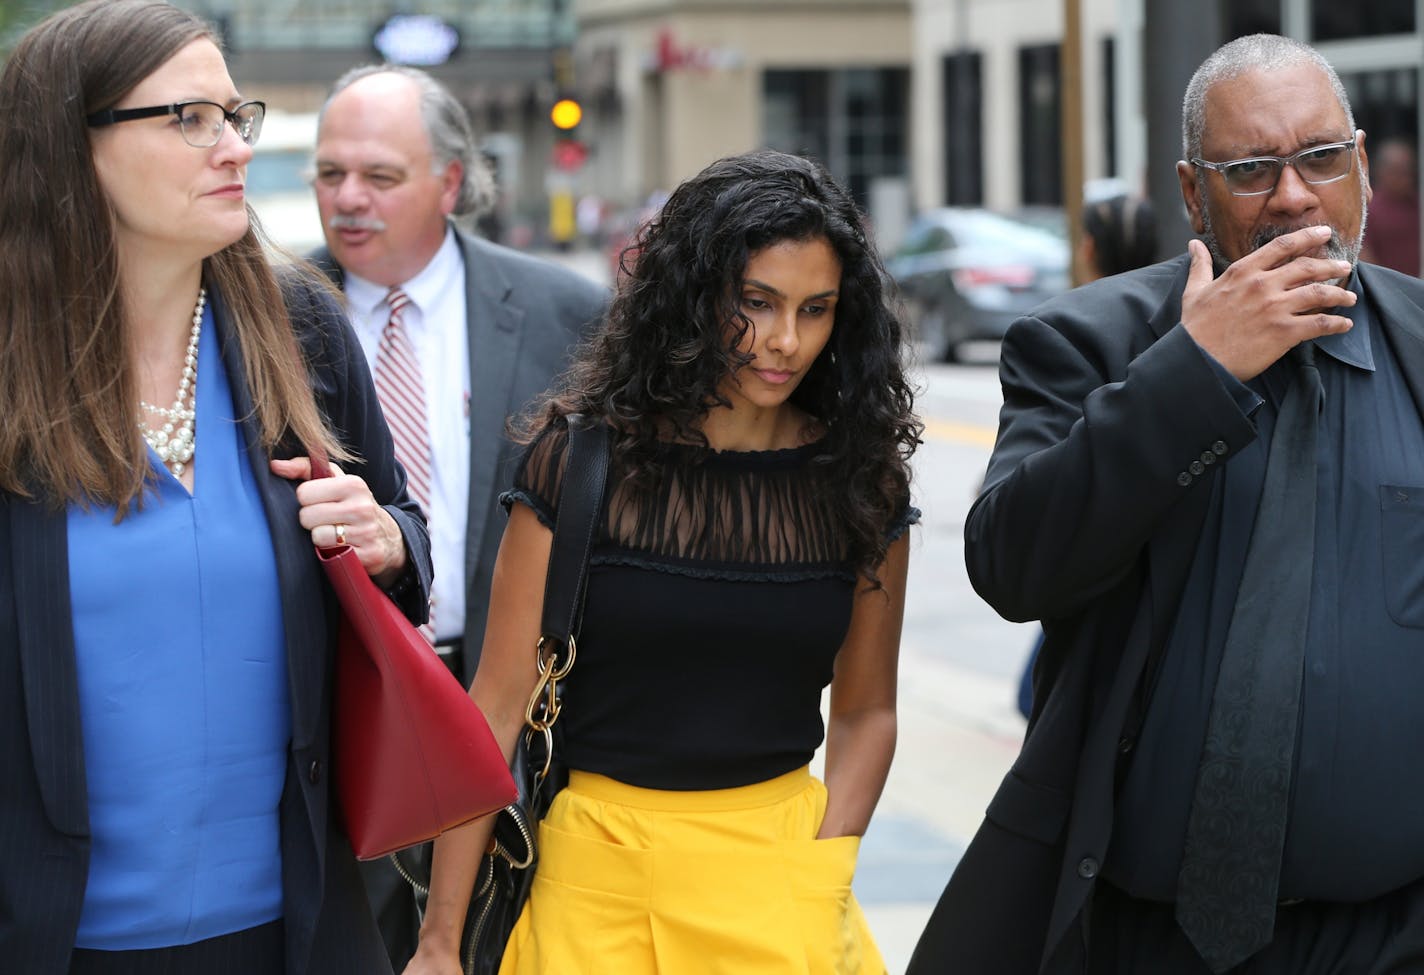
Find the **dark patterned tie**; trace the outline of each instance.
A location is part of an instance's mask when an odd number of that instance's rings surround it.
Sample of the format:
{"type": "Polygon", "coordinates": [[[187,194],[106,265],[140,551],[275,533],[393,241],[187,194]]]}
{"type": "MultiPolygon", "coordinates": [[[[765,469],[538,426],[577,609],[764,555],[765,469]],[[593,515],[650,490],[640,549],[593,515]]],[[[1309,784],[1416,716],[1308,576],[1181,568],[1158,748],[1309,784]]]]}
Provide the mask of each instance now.
{"type": "Polygon", "coordinates": [[[1290,352],[1298,368],[1280,409],[1269,450],[1265,480],[1214,692],[1189,820],[1177,892],[1176,916],[1180,925],[1214,973],[1226,972],[1269,943],[1273,934],[1292,773],[1309,607],[1316,517],[1316,442],[1322,390],[1310,340],[1290,352]]]}
{"type": "MultiPolygon", "coordinates": [[[[428,519],[431,513],[432,449],[428,428],[426,398],[420,361],[402,320],[402,312],[412,303],[407,294],[397,286],[388,291],[389,319],[381,334],[376,359],[375,384],[379,400],[393,439],[396,456],[407,472],[407,489],[411,497],[420,505],[428,519]]],[[[435,643],[433,595],[430,620],[419,629],[428,642],[435,643]]]]}

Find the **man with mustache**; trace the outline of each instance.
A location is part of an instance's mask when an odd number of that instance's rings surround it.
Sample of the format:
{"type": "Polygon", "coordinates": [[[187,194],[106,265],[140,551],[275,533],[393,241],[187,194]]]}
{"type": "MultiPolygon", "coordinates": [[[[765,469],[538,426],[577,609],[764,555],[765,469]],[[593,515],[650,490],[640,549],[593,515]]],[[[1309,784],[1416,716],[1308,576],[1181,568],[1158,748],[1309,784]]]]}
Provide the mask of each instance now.
{"type": "Polygon", "coordinates": [[[966,558],[975,589],[1007,619],[1043,619],[1047,638],[1036,669],[1035,706],[1023,748],[936,908],[909,972],[1295,975],[1424,972],[1424,707],[1424,316],[1424,284],[1358,259],[1370,193],[1365,145],[1336,72],[1309,46],[1281,37],[1255,34],[1224,45],[1196,71],[1185,96],[1180,187],[1198,239],[1179,258],[1082,287],[1042,306],[1009,329],[1000,359],[1005,403],[984,487],[966,522],[966,558]]]}
{"type": "MultiPolygon", "coordinates": [[[[492,202],[494,187],[477,153],[466,112],[449,91],[418,68],[386,65],[353,69],[336,82],[319,116],[314,187],[328,245],[311,257],[344,290],[352,323],[365,349],[412,495],[424,508],[429,524],[435,575],[427,639],[466,687],[478,662],[494,565],[505,519],[497,498],[511,483],[518,451],[505,437],[505,420],[543,392],[565,365],[584,328],[602,315],[606,291],[566,269],[468,235],[456,227],[451,218],[476,214],[492,202]]],[[[366,883],[397,972],[414,952],[418,921],[411,889],[385,860],[365,865],[366,883]]]]}

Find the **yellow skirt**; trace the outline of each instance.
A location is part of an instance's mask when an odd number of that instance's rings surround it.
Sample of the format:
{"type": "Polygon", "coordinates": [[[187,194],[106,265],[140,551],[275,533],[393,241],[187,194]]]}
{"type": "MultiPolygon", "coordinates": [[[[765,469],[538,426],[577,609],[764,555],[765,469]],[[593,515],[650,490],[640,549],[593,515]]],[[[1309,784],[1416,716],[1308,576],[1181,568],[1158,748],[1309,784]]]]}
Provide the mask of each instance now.
{"type": "Polygon", "coordinates": [[[540,860],[529,900],[510,937],[499,975],[884,975],[886,968],[851,889],[860,838],[815,839],[826,808],[826,788],[805,769],[742,788],[691,793],[639,789],[596,774],[573,772],[539,829],[540,860]]]}

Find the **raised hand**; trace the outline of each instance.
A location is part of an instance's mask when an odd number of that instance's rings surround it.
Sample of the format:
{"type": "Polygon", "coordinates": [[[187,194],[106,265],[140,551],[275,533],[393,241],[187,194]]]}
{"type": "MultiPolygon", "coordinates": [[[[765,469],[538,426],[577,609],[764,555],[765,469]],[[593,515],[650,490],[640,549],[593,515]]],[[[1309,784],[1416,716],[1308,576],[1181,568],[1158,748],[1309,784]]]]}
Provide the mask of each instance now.
{"type": "Polygon", "coordinates": [[[1217,278],[1206,246],[1199,240],[1190,241],[1191,266],[1182,301],[1182,325],[1196,342],[1242,382],[1259,374],[1297,344],[1321,335],[1342,332],[1352,327],[1349,318],[1330,313],[1330,309],[1354,305],[1355,293],[1327,282],[1347,278],[1352,266],[1346,261],[1307,256],[1330,238],[1330,227],[1316,226],[1279,236],[1231,265],[1217,278]]]}

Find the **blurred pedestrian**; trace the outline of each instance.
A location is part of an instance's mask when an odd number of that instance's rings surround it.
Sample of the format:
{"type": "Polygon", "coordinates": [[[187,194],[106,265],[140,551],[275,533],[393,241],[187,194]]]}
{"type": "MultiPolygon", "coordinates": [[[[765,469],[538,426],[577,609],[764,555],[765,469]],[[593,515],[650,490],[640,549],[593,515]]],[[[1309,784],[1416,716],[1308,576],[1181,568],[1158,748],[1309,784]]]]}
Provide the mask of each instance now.
{"type": "Polygon", "coordinates": [[[984,489],[965,521],[966,561],[974,587],[1007,619],[1044,619],[1035,716],[1021,751],[936,907],[908,972],[1297,975],[1350,972],[1390,975],[1424,972],[1424,776],[1410,743],[1424,739],[1424,595],[1419,568],[1424,536],[1424,282],[1359,260],[1370,190],[1367,150],[1340,79],[1320,52],[1287,37],[1251,34],[1222,46],[1198,68],[1185,91],[1179,185],[1196,234],[1185,255],[1071,291],[1011,325],[1000,358],[1005,403],[984,489]]]}
{"type": "Polygon", "coordinates": [[[51,16],[21,38],[0,74],[0,349],[0,649],[0,968],[25,975],[157,975],[174,971],[258,975],[380,975],[390,970],[330,795],[331,678],[335,633],[314,545],[350,544],[373,579],[395,594],[414,623],[424,619],[429,572],[428,538],[417,507],[408,497],[359,347],[324,282],[294,273],[279,283],[249,222],[243,183],[265,110],[235,89],[210,26],[174,6],[150,0],[88,0],[51,16]],[[346,472],[310,482],[306,447],[322,447],[346,472]]]}
{"type": "Polygon", "coordinates": [[[1147,199],[1126,195],[1118,195],[1083,205],[1080,247],[1089,281],[1133,270],[1156,262],[1156,224],[1151,204],[1147,199]]]}
{"type": "MultiPolygon", "coordinates": [[[[356,68],[337,80],[319,115],[314,186],[327,243],[312,259],[342,288],[414,496],[428,515],[436,575],[426,636],[466,687],[479,658],[496,555],[505,520],[496,499],[516,468],[517,451],[506,436],[506,420],[543,392],[569,361],[569,351],[606,305],[606,290],[567,269],[462,233],[451,219],[478,213],[494,199],[490,176],[476,150],[467,114],[451,92],[418,68],[385,65],[356,68]]],[[[394,966],[398,969],[413,954],[419,921],[412,889],[386,860],[362,865],[394,966]]]]}
{"type": "MultiPolygon", "coordinates": [[[[531,444],[515,481],[483,660],[472,691],[505,748],[512,751],[533,682],[542,593],[567,445],[566,417],[579,412],[609,424],[614,441],[608,500],[595,543],[577,664],[568,681],[560,721],[570,779],[540,827],[541,853],[531,897],[505,951],[503,974],[582,970],[690,972],[730,966],[740,973],[884,973],[884,965],[850,891],[858,845],[884,784],[894,746],[896,668],[907,564],[910,456],[919,430],[901,364],[902,328],[884,294],[884,272],[848,195],[818,166],[793,155],[762,151],[718,161],[679,187],[638,237],[635,260],[608,317],[560,389],[525,427],[531,444]],[[821,690],[830,683],[825,786],[806,767],[822,739],[821,690]]],[[[461,924],[490,820],[438,839],[429,908],[409,975],[455,975],[461,924]]]]}
{"type": "Polygon", "coordinates": [[[1371,174],[1372,197],[1368,209],[1368,235],[1361,253],[1363,259],[1415,276],[1420,275],[1420,208],[1418,186],[1418,163],[1413,140],[1405,138],[1394,138],[1384,141],[1376,152],[1371,174]]]}

